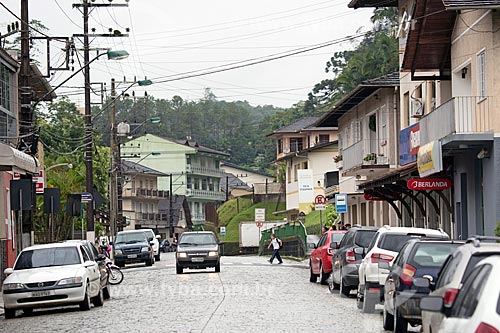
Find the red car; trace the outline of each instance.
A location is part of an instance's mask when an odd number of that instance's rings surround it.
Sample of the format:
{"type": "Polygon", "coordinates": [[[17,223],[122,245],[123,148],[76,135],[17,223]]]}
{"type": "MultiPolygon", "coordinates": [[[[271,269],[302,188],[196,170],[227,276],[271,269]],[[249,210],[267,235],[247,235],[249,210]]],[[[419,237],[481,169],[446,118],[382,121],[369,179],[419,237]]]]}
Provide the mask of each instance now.
{"type": "Polygon", "coordinates": [[[317,278],[321,275],[321,284],[325,285],[328,284],[328,279],[332,270],[332,257],[337,247],[347,230],[330,230],[324,233],[310,256],[310,282],[317,282],[317,278]]]}

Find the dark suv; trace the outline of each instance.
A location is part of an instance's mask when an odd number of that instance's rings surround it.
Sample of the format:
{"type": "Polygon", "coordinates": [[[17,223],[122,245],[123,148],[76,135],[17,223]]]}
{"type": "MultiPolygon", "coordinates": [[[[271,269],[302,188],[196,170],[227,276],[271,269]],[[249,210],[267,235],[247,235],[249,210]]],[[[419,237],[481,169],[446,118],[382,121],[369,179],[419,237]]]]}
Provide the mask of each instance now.
{"type": "Polygon", "coordinates": [[[364,254],[376,233],[380,227],[352,227],[347,232],[342,239],[332,259],[332,271],[330,283],[330,290],[340,288],[341,295],[348,296],[350,295],[350,291],[357,288],[359,281],[358,270],[364,254]]]}
{"type": "Polygon", "coordinates": [[[219,244],[215,235],[213,232],[205,231],[201,232],[185,232],[180,236],[177,247],[176,258],[176,270],[177,274],[182,274],[184,268],[192,268],[196,269],[214,267],[216,272],[220,272],[220,257],[219,244]]]}
{"type": "Polygon", "coordinates": [[[115,264],[120,267],[124,267],[127,264],[144,262],[148,266],[152,266],[154,262],[154,254],[152,244],[148,239],[144,231],[138,230],[134,230],[132,231],[122,231],[117,234],[115,242],[113,243],[114,257],[115,264]]]}
{"type": "MultiPolygon", "coordinates": [[[[384,290],[384,298],[383,325],[385,330],[393,330],[398,333],[406,333],[408,329],[408,323],[414,326],[421,324],[421,320],[420,299],[424,296],[428,295],[430,291],[428,286],[422,286],[416,282],[425,278],[432,282],[436,280],[442,265],[448,256],[458,247],[464,242],[456,241],[412,239],[408,241],[403,247],[396,258],[386,279],[384,290]]],[[[379,262],[379,267],[385,269],[389,268],[389,262],[379,262]]]]}

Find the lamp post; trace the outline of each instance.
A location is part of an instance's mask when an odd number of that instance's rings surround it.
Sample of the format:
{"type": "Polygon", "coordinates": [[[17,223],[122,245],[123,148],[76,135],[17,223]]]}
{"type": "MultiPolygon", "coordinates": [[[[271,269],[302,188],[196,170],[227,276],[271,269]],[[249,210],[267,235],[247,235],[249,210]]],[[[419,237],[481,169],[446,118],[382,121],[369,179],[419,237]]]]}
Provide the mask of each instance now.
{"type": "Polygon", "coordinates": [[[58,164],[52,165],[45,169],[45,173],[46,172],[54,168],[61,166],[66,166],[70,169],[74,168],[73,167],[73,164],[69,163],[60,163],[58,164]]]}

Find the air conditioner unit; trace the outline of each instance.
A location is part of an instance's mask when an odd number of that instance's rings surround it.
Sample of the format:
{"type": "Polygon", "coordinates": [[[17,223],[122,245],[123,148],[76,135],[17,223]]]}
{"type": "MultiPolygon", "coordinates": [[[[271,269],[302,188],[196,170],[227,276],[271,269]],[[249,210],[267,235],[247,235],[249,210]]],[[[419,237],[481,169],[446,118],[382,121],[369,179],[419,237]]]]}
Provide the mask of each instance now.
{"type": "Polygon", "coordinates": [[[286,154],[290,153],[290,148],[286,148],[282,151],[286,154]]]}
{"type": "Polygon", "coordinates": [[[424,106],[421,98],[414,98],[416,99],[412,99],[411,112],[411,117],[414,118],[419,118],[423,116],[424,110],[424,106]]]}

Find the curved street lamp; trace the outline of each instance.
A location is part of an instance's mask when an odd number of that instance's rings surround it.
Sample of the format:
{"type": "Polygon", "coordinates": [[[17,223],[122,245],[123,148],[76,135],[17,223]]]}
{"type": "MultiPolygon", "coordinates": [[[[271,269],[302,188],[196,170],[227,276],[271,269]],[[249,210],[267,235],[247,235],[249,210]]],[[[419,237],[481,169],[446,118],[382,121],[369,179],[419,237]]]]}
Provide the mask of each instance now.
{"type": "Polygon", "coordinates": [[[73,167],[73,164],[69,163],[60,163],[58,164],[52,165],[45,169],[45,173],[46,172],[54,168],[61,166],[66,166],[70,169],[74,168],[73,167]]]}

